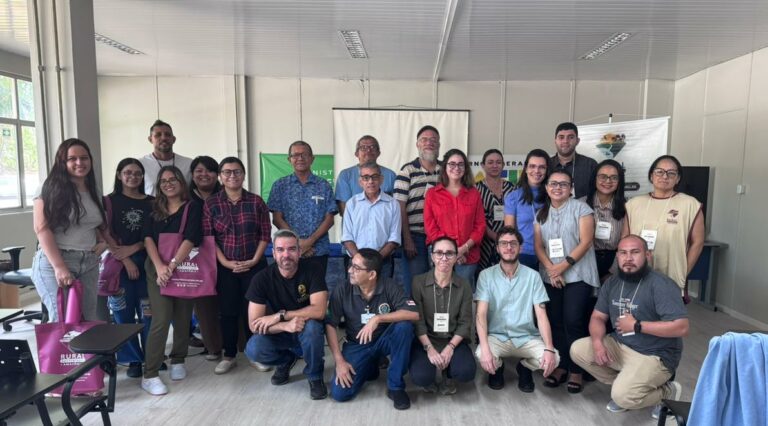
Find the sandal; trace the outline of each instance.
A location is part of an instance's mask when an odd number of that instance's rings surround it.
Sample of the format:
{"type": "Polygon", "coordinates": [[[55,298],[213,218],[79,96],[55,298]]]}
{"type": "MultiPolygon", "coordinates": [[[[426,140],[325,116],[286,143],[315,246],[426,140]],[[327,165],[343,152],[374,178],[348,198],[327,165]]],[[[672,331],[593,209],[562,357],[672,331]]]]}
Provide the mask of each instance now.
{"type": "Polygon", "coordinates": [[[569,381],[566,386],[567,386],[567,389],[568,393],[575,394],[581,393],[583,389],[583,384],[569,381]]]}
{"type": "Polygon", "coordinates": [[[559,378],[555,377],[554,372],[548,376],[544,378],[544,383],[543,383],[545,387],[553,388],[557,388],[561,384],[566,382],[568,376],[567,372],[563,372],[559,378]]]}

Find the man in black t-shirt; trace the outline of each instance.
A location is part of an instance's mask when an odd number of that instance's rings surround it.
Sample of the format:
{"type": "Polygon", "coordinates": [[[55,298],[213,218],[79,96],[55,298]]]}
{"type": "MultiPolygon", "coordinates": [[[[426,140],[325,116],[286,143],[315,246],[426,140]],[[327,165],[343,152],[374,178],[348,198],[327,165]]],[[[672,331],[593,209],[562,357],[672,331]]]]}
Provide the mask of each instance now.
{"type": "Polygon", "coordinates": [[[331,385],[331,395],[334,400],[341,402],[354,398],[367,380],[375,380],[379,373],[379,358],[389,355],[391,359],[387,374],[388,397],[393,400],[395,409],[403,410],[410,407],[410,399],[406,392],[403,377],[408,370],[411,346],[414,336],[412,321],[417,321],[419,316],[415,303],[404,294],[401,286],[388,278],[380,278],[383,260],[379,251],[364,247],[350,260],[349,281],[337,286],[333,292],[326,321],[327,342],[336,362],[336,366],[331,385]],[[343,316],[346,320],[346,342],[340,350],[336,329],[343,316]]]}
{"type": "Polygon", "coordinates": [[[303,354],[306,365],[303,372],[309,381],[311,399],[324,399],[327,395],[327,389],[323,381],[324,359],[323,324],[328,298],[327,287],[323,277],[312,269],[313,263],[300,262],[299,237],[291,230],[286,229],[276,232],[273,238],[273,251],[274,263],[254,276],[245,297],[249,300],[248,316],[250,329],[254,334],[248,341],[245,352],[250,361],[277,367],[271,381],[274,386],[288,383],[291,369],[297,361],[297,351],[303,354]],[[276,313],[267,315],[268,311],[276,313]]]}
{"type": "MultiPolygon", "coordinates": [[[[651,256],[644,239],[636,235],[628,235],[619,242],[616,259],[619,267],[618,275],[610,278],[603,284],[589,324],[590,336],[578,340],[572,344],[570,352],[572,359],[601,382],[611,385],[611,398],[606,409],[612,412],[618,412],[652,406],[664,399],[678,400],[681,393],[681,384],[670,380],[680,361],[682,350],[682,338],[688,334],[689,326],[686,310],[679,295],[679,288],[670,278],[649,268],[651,256]],[[606,322],[610,319],[616,329],[610,335],[606,335],[606,322]]],[[[652,414],[656,419],[661,408],[657,405],[652,414]]]]}

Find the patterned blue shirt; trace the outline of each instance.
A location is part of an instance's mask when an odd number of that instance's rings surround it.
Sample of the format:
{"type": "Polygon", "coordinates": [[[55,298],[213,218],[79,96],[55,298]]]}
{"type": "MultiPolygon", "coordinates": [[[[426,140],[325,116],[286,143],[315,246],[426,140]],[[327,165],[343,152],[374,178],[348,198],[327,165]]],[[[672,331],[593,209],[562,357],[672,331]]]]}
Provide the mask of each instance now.
{"type": "MultiPolygon", "coordinates": [[[[336,190],[335,197],[336,201],[346,202],[354,195],[362,193],[364,189],[359,185],[360,171],[359,165],[355,165],[340,172],[336,180],[336,190]]],[[[383,178],[383,182],[380,189],[387,194],[392,195],[394,191],[394,184],[396,177],[395,172],[379,164],[380,172],[383,178]]]]}
{"type": "MultiPolygon", "coordinates": [[[[326,214],[334,215],[338,212],[333,195],[333,191],[330,185],[326,180],[311,174],[306,183],[302,184],[294,173],[277,180],[272,186],[268,203],[269,210],[273,212],[281,212],[284,219],[293,230],[303,239],[310,237],[325,219],[326,214]]],[[[329,238],[327,232],[314,243],[315,256],[321,256],[329,253],[329,238]]]]}

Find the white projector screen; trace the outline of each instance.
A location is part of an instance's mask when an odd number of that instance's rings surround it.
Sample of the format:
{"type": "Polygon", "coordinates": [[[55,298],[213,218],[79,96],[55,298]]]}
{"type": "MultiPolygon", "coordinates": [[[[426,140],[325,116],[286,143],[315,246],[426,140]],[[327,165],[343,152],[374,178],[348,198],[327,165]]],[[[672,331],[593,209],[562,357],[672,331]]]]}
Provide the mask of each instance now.
{"type": "Polygon", "coordinates": [[[397,173],[406,162],[411,161],[417,157],[416,132],[425,125],[432,125],[440,132],[441,154],[452,148],[458,148],[467,154],[469,129],[469,110],[415,110],[371,109],[340,109],[333,108],[334,166],[336,177],[342,170],[358,163],[357,159],[354,155],[357,140],[364,135],[372,135],[379,141],[381,152],[378,163],[393,170],[397,173]]]}

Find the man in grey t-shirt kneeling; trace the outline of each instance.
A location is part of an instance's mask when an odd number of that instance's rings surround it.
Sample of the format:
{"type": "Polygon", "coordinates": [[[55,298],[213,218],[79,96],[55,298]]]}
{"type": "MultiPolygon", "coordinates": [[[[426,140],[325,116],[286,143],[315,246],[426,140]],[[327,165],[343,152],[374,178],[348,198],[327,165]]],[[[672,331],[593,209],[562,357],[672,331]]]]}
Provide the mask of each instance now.
{"type": "Polygon", "coordinates": [[[689,326],[686,310],[679,296],[679,289],[670,278],[651,269],[648,264],[651,255],[644,240],[637,235],[628,235],[619,242],[616,259],[619,267],[618,275],[612,277],[603,284],[589,324],[590,337],[580,339],[573,343],[570,351],[571,359],[603,383],[612,385],[611,400],[606,407],[611,413],[654,406],[653,417],[657,419],[659,410],[658,403],[663,399],[680,399],[681,385],[671,379],[680,361],[682,350],[682,338],[688,334],[689,326]],[[615,330],[606,336],[606,322],[610,318],[615,330]]]}

